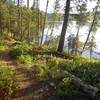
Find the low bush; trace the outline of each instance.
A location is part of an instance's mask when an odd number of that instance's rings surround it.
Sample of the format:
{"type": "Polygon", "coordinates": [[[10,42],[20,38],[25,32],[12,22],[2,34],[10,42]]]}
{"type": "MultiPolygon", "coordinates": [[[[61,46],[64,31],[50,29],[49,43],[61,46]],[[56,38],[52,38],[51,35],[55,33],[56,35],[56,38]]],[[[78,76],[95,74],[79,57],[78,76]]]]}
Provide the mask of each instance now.
{"type": "Polygon", "coordinates": [[[12,70],[8,69],[8,66],[0,66],[0,100],[9,100],[12,96],[14,92],[15,87],[15,83],[16,77],[14,76],[16,76],[14,71],[10,71],[12,70]]]}
{"type": "Polygon", "coordinates": [[[4,45],[0,45],[0,52],[2,52],[6,50],[7,48],[7,46],[6,45],[2,46],[4,45]]]}
{"type": "Polygon", "coordinates": [[[27,63],[27,64],[32,62],[33,61],[33,57],[28,54],[23,54],[19,56],[18,57],[18,61],[21,63],[27,63]]]}
{"type": "Polygon", "coordinates": [[[59,98],[61,100],[74,100],[76,95],[79,95],[79,91],[80,87],[77,85],[73,84],[71,80],[68,78],[64,78],[57,84],[56,85],[57,87],[56,94],[59,98]]]}
{"type": "Polygon", "coordinates": [[[33,59],[33,58],[28,52],[28,50],[32,47],[27,46],[29,45],[25,45],[21,44],[23,45],[18,45],[13,48],[10,53],[11,57],[12,57],[16,60],[21,63],[31,63],[33,59]]]}
{"type": "MultiPolygon", "coordinates": [[[[46,77],[47,80],[47,78],[52,79],[52,78],[56,79],[59,79],[63,77],[62,72],[62,70],[66,70],[77,77],[78,77],[82,80],[86,82],[88,83],[86,84],[90,84],[98,88],[100,88],[100,83],[98,83],[97,84],[96,79],[100,77],[100,61],[92,61],[84,57],[79,56],[74,59],[71,60],[67,59],[63,59],[50,56],[48,60],[47,61],[47,57],[46,59],[45,57],[46,61],[43,65],[43,62],[42,65],[38,65],[37,68],[40,76],[46,77]]],[[[56,95],[60,98],[62,99],[60,100],[67,100],[65,99],[72,100],[73,100],[75,96],[82,95],[79,93],[82,93],[80,89],[80,85],[79,87],[78,85],[73,83],[72,81],[67,78],[63,78],[65,79],[62,79],[62,81],[59,81],[58,84],[54,83],[55,84],[54,87],[56,90],[56,95]]]]}

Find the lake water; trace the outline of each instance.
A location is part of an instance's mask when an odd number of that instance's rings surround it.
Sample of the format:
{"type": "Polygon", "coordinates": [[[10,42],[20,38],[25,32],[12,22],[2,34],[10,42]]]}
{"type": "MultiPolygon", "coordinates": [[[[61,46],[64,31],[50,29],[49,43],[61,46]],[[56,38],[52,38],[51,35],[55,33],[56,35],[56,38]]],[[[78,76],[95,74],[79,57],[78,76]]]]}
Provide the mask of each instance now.
{"type": "MultiPolygon", "coordinates": [[[[68,26],[66,34],[65,45],[66,45],[67,38],[69,35],[70,34],[75,34],[76,36],[77,31],[76,24],[74,20],[73,23],[72,21],[70,25],[69,23],[69,28],[68,26]]],[[[85,26],[81,28],[79,33],[80,37],[80,41],[85,42],[87,37],[87,34],[89,30],[89,25],[85,25],[85,26]]],[[[96,32],[92,34],[95,34],[95,41],[97,46],[96,47],[94,50],[95,51],[99,53],[100,53],[100,28],[98,28],[96,32]]],[[[59,25],[58,27],[54,29],[53,36],[60,36],[62,27],[62,23],[64,22],[56,22],[60,24],[59,25]]],[[[48,28],[46,28],[44,34],[45,32],[45,37],[46,35],[48,30],[48,34],[50,35],[51,30],[49,29],[49,32],[48,29],[48,28]]],[[[93,56],[94,57],[98,59],[100,59],[100,55],[98,55],[94,53],[93,56]]],[[[85,56],[89,56],[89,51],[87,51],[83,53],[85,56]]]]}

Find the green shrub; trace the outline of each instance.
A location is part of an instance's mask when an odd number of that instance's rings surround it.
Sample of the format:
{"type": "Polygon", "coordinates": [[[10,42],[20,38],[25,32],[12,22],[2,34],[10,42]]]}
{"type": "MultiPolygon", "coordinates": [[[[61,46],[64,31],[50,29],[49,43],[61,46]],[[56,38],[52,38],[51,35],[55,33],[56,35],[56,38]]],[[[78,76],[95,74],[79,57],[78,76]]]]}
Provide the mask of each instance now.
{"type": "Polygon", "coordinates": [[[27,52],[24,52],[24,50],[19,48],[15,48],[11,50],[10,55],[14,58],[16,59],[23,54],[27,52]]]}
{"type": "Polygon", "coordinates": [[[56,95],[60,98],[58,99],[65,100],[73,100],[75,98],[75,94],[76,96],[79,92],[80,87],[76,86],[78,85],[73,84],[69,78],[64,78],[57,84],[56,95]]]}
{"type": "Polygon", "coordinates": [[[0,52],[5,51],[7,48],[7,46],[0,46],[0,52]]]}
{"type": "Polygon", "coordinates": [[[100,75],[100,61],[91,61],[87,58],[83,57],[76,57],[76,58],[71,60],[67,59],[66,60],[64,59],[54,57],[50,57],[52,58],[50,59],[45,63],[47,64],[41,67],[38,68],[40,68],[40,72],[45,73],[45,76],[57,77],[62,76],[61,74],[61,70],[66,70],[72,74],[89,83],[90,84],[95,86],[96,82],[96,80],[100,75]]]}
{"type": "Polygon", "coordinates": [[[59,62],[56,57],[50,57],[52,58],[47,60],[49,61],[41,65],[38,65],[37,69],[38,67],[38,71],[41,77],[42,76],[49,78],[55,78],[63,76],[62,75],[60,71],[61,71],[59,67],[58,66],[59,62]]]}
{"type": "Polygon", "coordinates": [[[27,54],[27,53],[29,49],[28,45],[25,45],[21,44],[23,45],[18,45],[13,48],[10,53],[11,56],[16,59],[20,56],[23,55],[27,54]]]}
{"type": "Polygon", "coordinates": [[[25,55],[21,54],[23,55],[21,55],[18,57],[18,61],[21,63],[31,63],[33,59],[33,57],[27,54],[25,55]]]}
{"type": "MultiPolygon", "coordinates": [[[[48,61],[41,66],[40,64],[37,68],[39,68],[39,72],[41,76],[45,76],[47,78],[51,78],[49,79],[54,78],[61,78],[62,74],[61,70],[66,70],[77,77],[78,77],[82,80],[88,83],[89,84],[90,84],[97,87],[98,88],[100,88],[100,84],[96,83],[96,79],[99,78],[100,74],[100,61],[91,61],[87,58],[79,56],[78,57],[74,57],[76,58],[71,60],[67,59],[63,59],[54,57],[51,57],[51,59],[47,60],[48,61]]],[[[77,85],[72,82],[67,78],[62,79],[64,80],[57,82],[59,83],[55,85],[56,89],[56,95],[62,100],[73,100],[75,96],[77,97],[81,93],[82,93],[80,89],[80,86],[77,85]]],[[[43,56],[42,58],[44,59],[43,56]]]]}
{"type": "Polygon", "coordinates": [[[33,59],[33,58],[28,52],[28,51],[30,47],[27,46],[29,45],[18,45],[16,46],[11,50],[10,55],[19,62],[22,63],[31,63],[33,59]]]}
{"type": "MultiPolygon", "coordinates": [[[[0,92],[2,95],[3,96],[0,95],[2,99],[3,100],[4,100],[8,99],[6,100],[10,99],[14,91],[15,85],[16,76],[15,78],[15,72],[10,70],[11,69],[6,68],[9,66],[0,66],[0,92]]],[[[1,99],[0,98],[0,100],[1,100],[1,99]]]]}
{"type": "Polygon", "coordinates": [[[4,36],[0,35],[0,42],[4,40],[4,36]]]}

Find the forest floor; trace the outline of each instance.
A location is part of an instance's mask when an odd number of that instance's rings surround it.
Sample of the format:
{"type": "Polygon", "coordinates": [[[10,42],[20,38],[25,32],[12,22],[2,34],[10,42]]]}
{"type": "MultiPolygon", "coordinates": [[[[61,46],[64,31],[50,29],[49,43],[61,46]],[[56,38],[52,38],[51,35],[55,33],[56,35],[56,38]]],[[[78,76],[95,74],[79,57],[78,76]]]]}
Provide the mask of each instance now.
{"type": "MultiPolygon", "coordinates": [[[[11,70],[15,71],[16,73],[16,88],[13,96],[11,100],[58,100],[60,99],[55,96],[55,90],[50,86],[50,82],[52,82],[52,80],[44,80],[38,77],[36,72],[34,70],[30,70],[29,68],[29,70],[24,67],[23,67],[19,64],[18,64],[11,58],[9,54],[10,50],[7,50],[1,53],[0,54],[0,58],[1,56],[3,60],[1,61],[3,62],[0,62],[1,65],[6,65],[10,66],[11,70]]],[[[78,99],[74,99],[77,100],[90,100],[90,99],[84,96],[80,97],[82,96],[78,96],[78,99]]]]}
{"type": "Polygon", "coordinates": [[[3,60],[0,64],[4,65],[5,64],[10,65],[10,68],[16,72],[16,76],[17,78],[16,83],[17,87],[16,85],[17,89],[16,87],[14,95],[12,99],[13,100],[56,100],[58,99],[54,99],[54,92],[53,88],[48,85],[49,81],[48,80],[44,80],[38,79],[40,78],[36,76],[36,72],[34,70],[30,70],[26,69],[18,64],[14,61],[13,61],[9,55],[9,50],[5,50],[7,51],[1,53],[0,56],[0,58],[1,56],[3,60]]]}
{"type": "MultiPolygon", "coordinates": [[[[28,69],[29,66],[28,65],[24,65],[26,66],[19,64],[21,63],[17,63],[11,56],[10,53],[11,49],[15,44],[15,43],[10,42],[12,43],[8,43],[9,45],[9,49],[6,50],[2,52],[0,52],[0,58],[2,58],[1,62],[0,60],[0,65],[6,65],[10,67],[10,69],[16,72],[16,88],[14,90],[14,94],[11,100],[63,100],[63,99],[56,96],[55,93],[56,95],[56,90],[49,84],[53,82],[58,82],[58,80],[52,79],[44,79],[38,76],[36,70],[34,69],[35,67],[33,63],[31,70],[30,68],[28,69]],[[12,45],[13,43],[14,45],[12,45]]],[[[66,59],[71,59],[74,57],[63,56],[65,55],[54,52],[46,52],[42,50],[41,52],[41,49],[39,50],[32,49],[30,52],[32,54],[39,55],[37,54],[42,55],[49,55],[51,54],[57,57],[63,58],[66,59]]],[[[80,94],[75,96],[76,97],[72,100],[91,100],[91,98],[90,98],[82,92],[80,90],[80,94]]],[[[41,62],[35,61],[37,62],[33,62],[36,63],[41,64],[41,62]]]]}

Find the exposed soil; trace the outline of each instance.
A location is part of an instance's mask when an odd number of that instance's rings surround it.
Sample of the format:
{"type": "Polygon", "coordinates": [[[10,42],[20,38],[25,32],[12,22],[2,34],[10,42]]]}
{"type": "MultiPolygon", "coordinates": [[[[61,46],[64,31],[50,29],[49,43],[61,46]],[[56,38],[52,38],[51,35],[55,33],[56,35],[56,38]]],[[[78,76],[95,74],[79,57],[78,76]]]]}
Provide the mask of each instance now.
{"type": "MultiPolygon", "coordinates": [[[[55,95],[55,90],[48,84],[53,81],[51,80],[43,80],[39,78],[34,70],[29,70],[23,67],[18,64],[12,59],[11,58],[9,54],[9,51],[11,50],[7,50],[4,52],[0,53],[0,58],[4,59],[2,60],[4,61],[0,62],[0,64],[5,65],[5,64],[10,65],[10,68],[15,71],[16,71],[17,78],[16,83],[17,84],[14,95],[12,99],[13,100],[63,100],[58,98],[55,95]]],[[[91,100],[91,99],[84,95],[78,95],[78,97],[75,97],[74,100],[91,100]]],[[[37,49],[36,52],[40,54],[42,53],[40,52],[41,51],[37,52],[37,49]]],[[[34,51],[35,51],[35,50],[32,50],[34,51]]],[[[44,55],[44,52],[43,53],[44,55]]]]}
{"type": "Polygon", "coordinates": [[[50,82],[47,80],[43,80],[39,79],[36,75],[36,72],[33,70],[29,70],[22,67],[12,60],[9,55],[9,50],[8,50],[5,52],[0,53],[0,58],[1,56],[4,61],[2,62],[0,62],[1,64],[5,64],[10,65],[12,70],[16,71],[17,78],[16,82],[17,84],[14,95],[12,99],[13,100],[58,100],[54,98],[54,91],[52,87],[50,87],[48,83],[50,82]]]}

